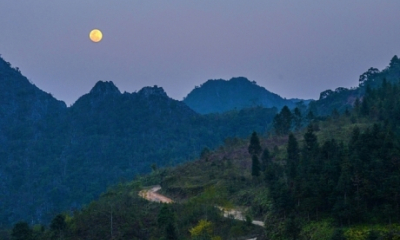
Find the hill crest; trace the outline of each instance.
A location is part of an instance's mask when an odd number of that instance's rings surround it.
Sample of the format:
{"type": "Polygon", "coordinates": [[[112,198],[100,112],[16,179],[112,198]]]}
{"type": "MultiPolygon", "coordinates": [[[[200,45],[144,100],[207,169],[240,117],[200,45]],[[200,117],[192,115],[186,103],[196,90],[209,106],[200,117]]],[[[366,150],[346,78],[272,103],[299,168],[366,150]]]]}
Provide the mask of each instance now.
{"type": "Polygon", "coordinates": [[[207,81],[199,87],[197,87],[190,92],[183,100],[188,106],[197,112],[203,114],[224,112],[236,109],[239,110],[245,108],[260,106],[268,108],[275,107],[279,109],[286,105],[291,108],[295,106],[295,101],[285,99],[278,95],[269,91],[263,87],[259,86],[255,81],[251,81],[244,77],[234,77],[229,80],[217,79],[207,81]]]}

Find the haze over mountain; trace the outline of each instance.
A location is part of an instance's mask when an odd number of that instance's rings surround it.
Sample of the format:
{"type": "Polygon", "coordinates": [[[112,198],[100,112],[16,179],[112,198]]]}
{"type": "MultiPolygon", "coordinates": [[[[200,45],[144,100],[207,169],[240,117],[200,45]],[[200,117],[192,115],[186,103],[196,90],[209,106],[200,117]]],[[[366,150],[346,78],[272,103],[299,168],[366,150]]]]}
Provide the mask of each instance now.
{"type": "MultiPolygon", "coordinates": [[[[268,108],[275,107],[279,109],[286,105],[290,108],[294,108],[297,102],[303,101],[299,99],[285,99],[276,94],[269,91],[263,87],[259,86],[255,81],[250,81],[244,77],[235,77],[237,78],[232,78],[228,81],[222,79],[214,80],[210,80],[192,90],[183,100],[188,106],[197,112],[202,114],[224,112],[236,109],[240,110],[240,109],[258,106],[260,106],[268,108]]],[[[309,99],[305,102],[308,103],[309,99]]]]}

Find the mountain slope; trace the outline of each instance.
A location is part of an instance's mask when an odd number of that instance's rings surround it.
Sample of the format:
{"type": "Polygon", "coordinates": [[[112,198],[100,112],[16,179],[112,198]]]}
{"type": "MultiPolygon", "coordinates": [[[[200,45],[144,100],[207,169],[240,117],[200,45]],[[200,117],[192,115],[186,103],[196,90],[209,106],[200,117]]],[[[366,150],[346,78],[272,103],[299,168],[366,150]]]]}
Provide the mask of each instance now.
{"type": "Polygon", "coordinates": [[[295,106],[296,99],[293,101],[285,99],[276,94],[270,92],[264,88],[257,85],[254,81],[250,82],[247,78],[241,77],[233,78],[228,81],[220,79],[218,80],[209,80],[200,86],[191,91],[184,99],[183,102],[187,104],[191,108],[197,112],[202,114],[213,113],[219,113],[237,109],[239,110],[245,108],[260,106],[268,108],[275,107],[279,109],[286,105],[291,108],[295,106]]]}
{"type": "MultiPolygon", "coordinates": [[[[40,178],[37,170],[43,166],[42,162],[38,160],[43,152],[38,150],[38,146],[44,146],[52,142],[57,136],[46,134],[52,129],[57,126],[59,120],[66,116],[66,107],[65,103],[57,100],[49,94],[44,92],[29,82],[28,79],[21,74],[18,68],[12,68],[11,64],[0,58],[0,167],[0,225],[25,216],[21,213],[30,213],[34,195],[43,193],[34,192],[38,183],[35,179],[40,178]]],[[[51,159],[55,156],[49,150],[47,158],[51,159]]],[[[40,209],[42,204],[37,204],[36,208],[40,209]]]]}
{"type": "Polygon", "coordinates": [[[268,129],[277,109],[256,108],[206,116],[199,115],[182,102],[169,98],[161,87],[146,87],[135,93],[121,93],[112,82],[98,82],[89,93],[78,99],[73,106],[67,108],[64,103],[55,99],[32,84],[16,69],[11,68],[9,64],[2,60],[0,67],[1,104],[0,109],[0,180],[0,225],[8,225],[22,219],[34,223],[47,223],[57,212],[78,208],[94,199],[109,186],[121,181],[129,180],[135,176],[151,170],[150,166],[164,166],[175,165],[198,156],[203,148],[216,148],[227,138],[248,136],[254,130],[264,132],[268,129]],[[237,127],[246,124],[245,128],[237,127]]]}

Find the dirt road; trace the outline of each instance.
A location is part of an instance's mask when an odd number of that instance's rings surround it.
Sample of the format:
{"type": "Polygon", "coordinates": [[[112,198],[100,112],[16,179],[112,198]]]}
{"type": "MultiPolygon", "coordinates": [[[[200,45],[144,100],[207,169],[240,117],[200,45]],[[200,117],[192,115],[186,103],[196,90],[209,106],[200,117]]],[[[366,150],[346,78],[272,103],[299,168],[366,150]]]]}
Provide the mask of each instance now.
{"type": "MultiPolygon", "coordinates": [[[[139,192],[139,196],[150,201],[156,202],[167,203],[171,203],[174,201],[173,200],[169,198],[157,193],[161,188],[161,186],[157,185],[150,188],[151,189],[142,190],[139,192]]],[[[227,218],[231,218],[242,221],[246,221],[245,217],[241,211],[234,209],[226,209],[218,206],[218,207],[222,212],[223,210],[223,216],[227,218]]],[[[265,227],[264,223],[261,221],[254,220],[253,219],[252,224],[257,225],[263,227],[265,227]]]]}
{"type": "MultiPolygon", "coordinates": [[[[161,188],[161,186],[157,185],[145,190],[141,190],[139,193],[139,196],[149,201],[165,203],[171,203],[174,201],[173,200],[169,198],[157,193],[161,188]]],[[[242,221],[246,221],[246,220],[242,212],[238,210],[232,209],[225,209],[221,207],[217,206],[222,212],[223,210],[223,216],[227,218],[231,218],[242,221]]],[[[252,224],[257,225],[263,227],[265,227],[264,223],[261,221],[254,220],[253,219],[252,224]]],[[[246,239],[249,240],[257,240],[257,238],[253,238],[251,239],[246,239]]]]}
{"type": "Polygon", "coordinates": [[[161,186],[157,185],[158,186],[154,186],[149,189],[145,190],[141,190],[139,193],[139,196],[150,201],[156,202],[167,203],[172,203],[173,201],[173,200],[162,195],[157,193],[161,188],[161,186]]]}

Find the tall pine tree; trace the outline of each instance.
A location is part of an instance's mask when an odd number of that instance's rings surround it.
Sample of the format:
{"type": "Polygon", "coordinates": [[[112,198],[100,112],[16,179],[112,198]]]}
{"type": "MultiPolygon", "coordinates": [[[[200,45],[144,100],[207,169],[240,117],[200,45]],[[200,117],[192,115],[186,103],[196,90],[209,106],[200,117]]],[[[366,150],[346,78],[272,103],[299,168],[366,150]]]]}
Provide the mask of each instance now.
{"type": "Polygon", "coordinates": [[[253,155],[252,160],[252,176],[257,177],[260,175],[260,163],[258,157],[255,155],[253,155]]]}
{"type": "Polygon", "coordinates": [[[248,152],[252,155],[257,155],[257,156],[261,153],[262,149],[261,144],[260,146],[260,141],[258,137],[256,132],[253,132],[251,137],[250,139],[250,143],[248,147],[248,152]]]}

